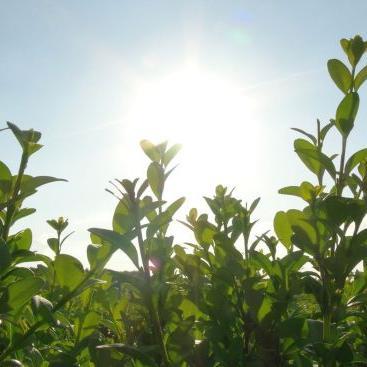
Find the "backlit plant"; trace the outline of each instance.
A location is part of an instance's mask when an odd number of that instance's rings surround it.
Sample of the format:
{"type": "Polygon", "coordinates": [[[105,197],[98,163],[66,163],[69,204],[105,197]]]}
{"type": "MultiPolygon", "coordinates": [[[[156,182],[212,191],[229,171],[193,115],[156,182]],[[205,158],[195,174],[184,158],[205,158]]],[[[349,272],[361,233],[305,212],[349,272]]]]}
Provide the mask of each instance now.
{"type": "Polygon", "coordinates": [[[218,184],[213,197],[203,198],[210,209],[208,214],[191,209],[181,224],[193,234],[191,243],[177,243],[170,224],[185,201],[183,197],[171,202],[165,200],[165,188],[174,169],[172,162],[181,147],[177,145],[157,144],[142,140],[141,146],[149,161],[146,178],[114,180],[108,191],[118,200],[110,229],[90,228],[91,242],[87,249],[88,266],[84,266],[78,259],[63,252],[63,245],[71,233],[67,234],[68,220],[62,217],[47,221],[53,232],[47,243],[53,254],[51,258],[31,251],[32,229],[14,230],[14,224],[36,211],[23,205],[42,185],[63,180],[47,176],[31,176],[26,173],[30,159],[41,148],[39,131],[22,130],[10,122],[0,133],[12,133],[20,145],[21,155],[18,173],[12,174],[6,164],[0,161],[0,366],[66,367],[71,366],[183,367],[282,366],[314,367],[367,366],[367,230],[364,224],[367,211],[367,147],[347,156],[347,147],[355,124],[360,103],[359,90],[367,78],[367,66],[359,67],[367,45],[360,36],[340,41],[349,66],[337,59],[329,60],[327,65],[330,76],[343,95],[332,119],[326,125],[317,120],[315,134],[294,128],[302,136],[294,141],[294,151],[315,179],[279,189],[281,194],[295,196],[304,201],[304,208],[276,212],[273,231],[256,234],[256,211],[260,198],[247,204],[234,196],[233,190],[218,184]],[[122,251],[136,267],[134,271],[112,271],[105,266],[117,251],[122,251]],[[332,129],[340,138],[340,150],[331,154],[324,151],[324,143],[332,129]]]}

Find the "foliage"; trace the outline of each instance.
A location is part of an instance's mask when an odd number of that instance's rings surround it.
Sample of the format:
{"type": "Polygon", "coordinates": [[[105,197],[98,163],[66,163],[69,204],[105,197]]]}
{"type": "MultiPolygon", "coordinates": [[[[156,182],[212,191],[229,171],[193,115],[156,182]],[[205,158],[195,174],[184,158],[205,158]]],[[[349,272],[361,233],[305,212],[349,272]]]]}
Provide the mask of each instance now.
{"type": "Polygon", "coordinates": [[[32,231],[28,228],[12,233],[13,225],[36,210],[24,207],[25,200],[45,184],[63,180],[46,176],[33,177],[25,173],[30,157],[42,147],[39,143],[42,134],[33,130],[22,130],[10,122],[7,128],[15,137],[21,148],[20,167],[15,175],[0,160],[0,362],[2,366],[81,367],[104,366],[150,367],[227,366],[363,366],[367,364],[367,267],[367,229],[364,225],[367,209],[367,147],[347,157],[346,148],[359,108],[359,90],[367,78],[367,67],[358,68],[367,45],[360,36],[340,41],[350,66],[335,58],[328,62],[329,75],[344,95],[333,118],[324,127],[318,119],[316,135],[294,128],[302,137],[295,140],[294,149],[301,161],[315,176],[315,181],[282,188],[279,193],[298,197],[304,201],[304,208],[277,212],[274,219],[274,233],[253,234],[256,222],[253,217],[260,198],[244,205],[227,187],[217,186],[213,197],[204,197],[211,213],[198,213],[197,209],[191,209],[182,224],[193,233],[193,243],[177,244],[171,233],[171,224],[185,199],[166,202],[164,195],[167,181],[174,168],[170,165],[180,149],[179,144],[169,147],[167,142],[156,145],[144,139],[140,145],[150,161],[145,180],[115,180],[110,191],[118,200],[110,229],[90,228],[91,242],[87,249],[88,269],[77,259],[62,252],[62,246],[71,234],[64,234],[69,222],[63,218],[47,221],[56,234],[46,241],[54,256],[49,257],[31,251],[32,231]],[[105,265],[118,250],[125,253],[137,269],[130,272],[109,270],[105,265]],[[341,136],[341,151],[331,155],[324,151],[324,142],[332,128],[341,136]]]}

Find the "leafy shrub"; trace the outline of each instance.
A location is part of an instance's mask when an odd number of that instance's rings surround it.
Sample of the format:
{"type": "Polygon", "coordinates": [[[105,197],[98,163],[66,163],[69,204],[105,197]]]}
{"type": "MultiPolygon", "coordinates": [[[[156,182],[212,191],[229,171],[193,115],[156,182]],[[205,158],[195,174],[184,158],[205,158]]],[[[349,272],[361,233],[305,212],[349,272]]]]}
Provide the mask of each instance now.
{"type": "Polygon", "coordinates": [[[192,208],[182,223],[193,233],[195,241],[184,246],[176,243],[168,228],[184,201],[182,197],[168,204],[164,197],[165,187],[172,170],[172,162],[181,147],[142,141],[140,145],[150,161],[145,179],[115,181],[110,192],[118,198],[111,229],[90,228],[91,242],[87,250],[89,267],[85,268],[77,259],[62,252],[62,246],[70,234],[64,234],[69,222],[63,218],[47,221],[56,234],[46,241],[55,255],[51,258],[31,251],[32,233],[28,228],[12,234],[13,224],[36,211],[22,205],[41,186],[61,179],[45,176],[32,177],[25,173],[30,157],[41,148],[39,131],[21,129],[9,122],[7,128],[17,139],[22,151],[19,169],[15,175],[0,161],[0,362],[2,366],[112,366],[142,367],[147,366],[328,366],[367,366],[367,280],[366,276],[367,230],[363,225],[367,210],[367,148],[346,157],[346,149],[359,107],[359,89],[367,78],[367,66],[356,71],[367,45],[360,36],[348,40],[340,40],[349,62],[349,68],[341,60],[329,59],[328,68],[331,78],[344,95],[333,118],[324,127],[318,120],[316,135],[294,128],[302,137],[294,141],[295,152],[302,162],[315,176],[315,181],[282,188],[279,193],[298,197],[304,201],[304,208],[278,212],[274,219],[274,234],[253,235],[255,222],[253,218],[259,199],[248,205],[237,199],[227,187],[217,186],[214,196],[204,198],[210,210],[209,215],[192,208]],[[129,272],[112,271],[106,268],[107,261],[120,249],[130,258],[137,270],[129,272]],[[330,129],[336,129],[341,139],[341,151],[330,156],[322,149],[330,129]],[[279,256],[280,247],[286,255],[279,256]]]}

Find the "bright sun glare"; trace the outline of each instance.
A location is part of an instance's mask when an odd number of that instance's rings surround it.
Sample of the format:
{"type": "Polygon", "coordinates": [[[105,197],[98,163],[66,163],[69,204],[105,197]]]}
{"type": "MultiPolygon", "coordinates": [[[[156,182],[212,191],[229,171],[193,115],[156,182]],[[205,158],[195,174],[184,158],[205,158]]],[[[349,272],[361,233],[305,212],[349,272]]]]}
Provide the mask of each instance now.
{"type": "Polygon", "coordinates": [[[215,183],[219,183],[237,185],[240,170],[249,171],[257,167],[258,163],[254,157],[259,157],[259,142],[261,131],[255,117],[257,108],[256,102],[244,93],[244,89],[235,83],[212,73],[206,72],[197,67],[189,66],[158,79],[142,80],[137,83],[128,118],[129,131],[124,131],[129,138],[138,141],[145,138],[155,143],[167,140],[171,143],[181,143],[184,148],[180,156],[179,162],[190,168],[190,174],[199,178],[205,166],[205,179],[215,183]],[[237,182],[232,181],[237,178],[237,182]]]}

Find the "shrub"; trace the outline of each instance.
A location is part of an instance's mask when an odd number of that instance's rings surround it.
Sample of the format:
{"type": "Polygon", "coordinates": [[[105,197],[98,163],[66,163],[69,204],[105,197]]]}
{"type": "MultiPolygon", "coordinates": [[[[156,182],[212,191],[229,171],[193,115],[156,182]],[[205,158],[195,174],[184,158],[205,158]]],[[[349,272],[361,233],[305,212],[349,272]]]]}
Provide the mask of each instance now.
{"type": "Polygon", "coordinates": [[[154,366],[328,366],[367,365],[367,282],[365,261],[367,257],[367,229],[362,225],[367,212],[367,148],[346,157],[346,149],[359,109],[359,89],[367,78],[367,67],[357,69],[367,45],[360,36],[340,41],[350,66],[337,59],[328,60],[328,68],[331,78],[344,95],[332,120],[323,126],[318,119],[315,135],[296,128],[302,137],[294,140],[294,149],[301,161],[315,175],[315,181],[282,188],[279,193],[298,197],[304,201],[304,208],[278,212],[274,219],[274,233],[253,234],[256,221],[253,217],[260,198],[246,205],[227,188],[218,185],[213,196],[204,198],[210,210],[209,215],[192,208],[182,223],[194,234],[195,242],[183,245],[177,244],[169,229],[175,215],[185,201],[182,197],[168,204],[164,196],[166,184],[173,170],[172,163],[181,146],[142,141],[141,146],[150,161],[145,180],[115,180],[111,192],[117,199],[112,229],[90,228],[91,242],[86,251],[89,265],[86,269],[77,259],[62,252],[62,245],[70,234],[64,234],[69,222],[63,218],[47,221],[56,234],[46,241],[54,254],[52,258],[31,251],[32,233],[29,228],[11,233],[14,223],[36,211],[22,205],[41,185],[63,180],[52,177],[26,175],[26,169],[31,156],[41,148],[39,131],[21,129],[9,122],[7,128],[17,139],[22,151],[19,169],[15,176],[0,160],[0,360],[2,366],[127,366],[131,367],[154,366]],[[130,272],[108,270],[105,264],[120,249],[130,258],[136,269],[130,272]],[[336,130],[341,140],[341,151],[332,155],[325,153],[323,146],[331,128],[336,130]]]}

